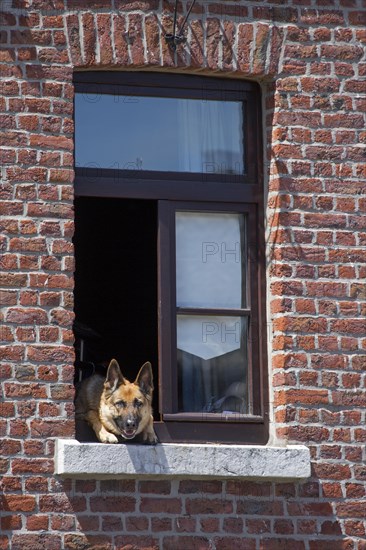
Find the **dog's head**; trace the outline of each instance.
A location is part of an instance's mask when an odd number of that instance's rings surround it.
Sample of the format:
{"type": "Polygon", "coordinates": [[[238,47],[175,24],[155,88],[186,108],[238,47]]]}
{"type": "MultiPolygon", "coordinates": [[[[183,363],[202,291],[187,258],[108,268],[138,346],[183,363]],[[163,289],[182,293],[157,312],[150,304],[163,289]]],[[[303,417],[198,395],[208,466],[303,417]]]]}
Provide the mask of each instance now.
{"type": "Polygon", "coordinates": [[[113,358],[109,365],[104,386],[101,405],[101,412],[104,419],[113,424],[122,437],[126,439],[131,439],[144,430],[151,417],[151,405],[153,390],[153,381],[152,368],[150,362],[146,362],[141,368],[134,382],[129,382],[122,374],[117,361],[113,358]]]}

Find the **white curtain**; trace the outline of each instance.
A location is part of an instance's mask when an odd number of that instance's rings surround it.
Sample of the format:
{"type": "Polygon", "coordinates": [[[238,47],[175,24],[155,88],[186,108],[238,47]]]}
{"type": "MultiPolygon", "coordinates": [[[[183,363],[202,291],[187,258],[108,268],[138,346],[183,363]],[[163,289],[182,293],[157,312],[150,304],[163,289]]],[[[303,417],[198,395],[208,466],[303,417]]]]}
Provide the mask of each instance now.
{"type": "Polygon", "coordinates": [[[242,242],[244,238],[244,215],[239,213],[199,212],[176,212],[176,269],[177,291],[177,306],[182,307],[242,308],[243,266],[245,260],[242,256],[242,242]]]}
{"type": "Polygon", "coordinates": [[[218,173],[243,173],[242,107],[240,102],[228,102],[180,99],[178,103],[178,131],[181,135],[179,141],[179,170],[189,172],[218,173]]]}

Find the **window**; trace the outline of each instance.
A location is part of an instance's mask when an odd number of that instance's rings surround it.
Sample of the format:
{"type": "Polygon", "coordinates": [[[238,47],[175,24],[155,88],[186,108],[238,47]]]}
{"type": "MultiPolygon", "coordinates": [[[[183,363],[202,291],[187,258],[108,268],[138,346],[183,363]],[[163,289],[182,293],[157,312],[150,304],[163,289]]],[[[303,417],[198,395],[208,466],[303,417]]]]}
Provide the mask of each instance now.
{"type": "Polygon", "coordinates": [[[263,197],[260,145],[260,96],[257,84],[240,81],[156,73],[79,72],[75,74],[75,248],[76,264],[75,305],[79,376],[85,376],[115,356],[119,361],[123,372],[130,380],[144,361],[150,360],[154,366],[155,396],[155,428],[161,442],[205,442],[266,443],[268,438],[268,394],[266,368],[266,344],[264,262],[263,197]]]}

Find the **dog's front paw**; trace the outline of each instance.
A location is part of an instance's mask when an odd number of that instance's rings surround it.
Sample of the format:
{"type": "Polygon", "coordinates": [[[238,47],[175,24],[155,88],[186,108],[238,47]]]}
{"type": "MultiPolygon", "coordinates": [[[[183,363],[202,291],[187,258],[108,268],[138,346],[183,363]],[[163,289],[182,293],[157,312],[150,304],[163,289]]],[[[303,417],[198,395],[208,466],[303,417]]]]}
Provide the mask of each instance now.
{"type": "Polygon", "coordinates": [[[112,444],[118,443],[118,438],[113,434],[102,428],[97,435],[99,440],[103,443],[114,443],[112,444]]]}
{"type": "Polygon", "coordinates": [[[146,444],[155,445],[158,443],[158,439],[155,433],[153,432],[148,432],[144,438],[144,443],[146,444]]]}

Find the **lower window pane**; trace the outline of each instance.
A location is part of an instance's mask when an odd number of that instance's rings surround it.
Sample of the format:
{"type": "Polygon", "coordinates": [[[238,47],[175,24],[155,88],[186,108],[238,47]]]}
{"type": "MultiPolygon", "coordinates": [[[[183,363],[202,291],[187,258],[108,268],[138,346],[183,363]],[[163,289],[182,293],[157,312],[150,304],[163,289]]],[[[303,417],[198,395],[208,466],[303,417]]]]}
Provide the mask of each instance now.
{"type": "Polygon", "coordinates": [[[206,413],[245,414],[249,412],[248,407],[247,374],[248,370],[247,353],[247,346],[248,318],[241,317],[183,315],[177,315],[177,352],[179,384],[178,389],[179,412],[201,412],[206,413]]]}

